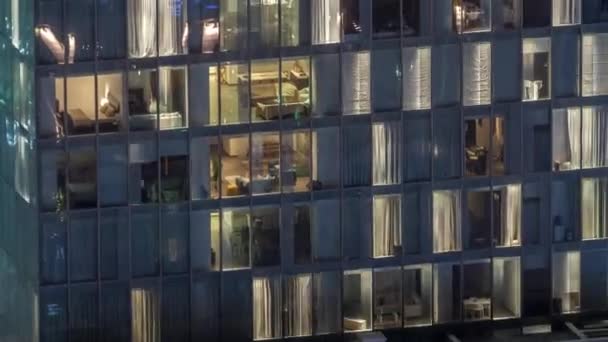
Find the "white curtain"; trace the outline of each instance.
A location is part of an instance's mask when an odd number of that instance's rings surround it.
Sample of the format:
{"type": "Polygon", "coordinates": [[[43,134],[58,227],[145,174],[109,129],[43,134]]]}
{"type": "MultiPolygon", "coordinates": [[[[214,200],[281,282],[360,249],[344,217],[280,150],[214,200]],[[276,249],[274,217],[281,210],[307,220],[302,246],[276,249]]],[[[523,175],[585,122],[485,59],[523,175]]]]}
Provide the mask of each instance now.
{"type": "Polygon", "coordinates": [[[502,227],[500,246],[508,247],[513,246],[519,246],[521,243],[520,233],[521,235],[521,184],[513,184],[505,187],[501,192],[502,199],[501,206],[501,229],[502,227]]]}
{"type": "Polygon", "coordinates": [[[491,93],[491,47],[490,43],[470,43],[463,46],[464,59],[463,84],[463,105],[478,105],[490,103],[491,93]]]}
{"type": "Polygon", "coordinates": [[[557,298],[561,299],[561,308],[562,312],[569,312],[577,310],[578,306],[580,289],[580,252],[569,252],[553,253],[553,298],[557,298]]]}
{"type": "Polygon", "coordinates": [[[136,58],[152,57],[156,55],[157,29],[158,31],[158,51],[161,56],[173,55],[187,52],[187,28],[184,21],[186,17],[186,6],[185,1],[163,0],[158,0],[158,13],[156,0],[128,0],[128,25],[129,57],[136,58]],[[157,25],[157,13],[158,15],[158,28],[157,25]]]}
{"type": "Polygon", "coordinates": [[[375,185],[396,184],[400,183],[400,139],[400,126],[398,122],[396,123],[384,122],[386,123],[377,123],[372,126],[373,144],[373,182],[375,185]]]}
{"type": "Polygon", "coordinates": [[[156,16],[157,12],[156,7],[156,0],[128,0],[128,38],[129,46],[128,50],[130,58],[139,58],[156,56],[156,16]]]}
{"type": "Polygon", "coordinates": [[[567,111],[568,143],[569,144],[570,160],[571,165],[570,169],[576,169],[580,168],[581,158],[581,128],[580,109],[575,107],[573,108],[568,108],[567,111]]]}
{"type": "Polygon", "coordinates": [[[188,31],[185,23],[186,13],[186,0],[181,1],[169,0],[158,0],[159,32],[159,55],[164,56],[187,53],[187,37],[188,31]]]}
{"type": "Polygon", "coordinates": [[[286,317],[286,327],[285,336],[308,336],[312,335],[312,280],[310,275],[298,275],[289,278],[287,283],[285,299],[287,302],[285,303],[287,316],[286,317]]]}
{"type": "Polygon", "coordinates": [[[390,195],[388,196],[380,196],[374,197],[373,204],[373,249],[374,257],[381,257],[392,256],[396,254],[396,247],[401,246],[401,200],[400,195],[390,195]]]}
{"type": "Polygon", "coordinates": [[[431,105],[431,47],[408,47],[403,49],[402,54],[403,86],[403,110],[409,110],[428,109],[431,105]]]}
{"type": "Polygon", "coordinates": [[[608,179],[604,178],[583,178],[581,182],[581,191],[582,195],[581,211],[582,221],[583,239],[596,239],[608,237],[607,231],[608,227],[608,179]]]}
{"type": "Polygon", "coordinates": [[[608,33],[602,33],[600,34],[589,34],[583,35],[582,66],[582,95],[587,96],[608,95],[608,33]]]}
{"type": "Polygon", "coordinates": [[[581,13],[581,0],[553,0],[553,26],[557,26],[566,25],[576,24],[580,23],[581,13]]]}
{"type": "Polygon", "coordinates": [[[160,323],[159,302],[157,294],[153,290],[140,288],[136,288],[131,291],[132,319],[131,317],[132,335],[132,342],[160,342],[160,323]]]}
{"type": "Polygon", "coordinates": [[[281,336],[280,282],[280,279],[270,278],[255,278],[253,281],[253,308],[254,330],[254,340],[273,338],[281,336]]]}
{"type": "Polygon", "coordinates": [[[336,43],[340,41],[341,24],[340,21],[340,0],[312,0],[312,42],[314,44],[323,44],[336,43]]]}
{"type": "Polygon", "coordinates": [[[354,53],[347,53],[343,54],[342,67],[342,76],[341,78],[343,87],[342,96],[342,110],[344,115],[355,114],[360,114],[369,113],[371,108],[369,95],[370,93],[370,56],[369,52],[358,52],[354,53]]]}
{"type": "Polygon", "coordinates": [[[461,249],[461,204],[460,191],[456,190],[448,190],[444,191],[433,191],[433,252],[440,252],[457,251],[461,249]]]}
{"type": "Polygon", "coordinates": [[[582,144],[581,148],[582,152],[582,168],[592,168],[608,166],[608,114],[607,107],[595,106],[597,107],[584,107],[582,118],[582,144]]]}

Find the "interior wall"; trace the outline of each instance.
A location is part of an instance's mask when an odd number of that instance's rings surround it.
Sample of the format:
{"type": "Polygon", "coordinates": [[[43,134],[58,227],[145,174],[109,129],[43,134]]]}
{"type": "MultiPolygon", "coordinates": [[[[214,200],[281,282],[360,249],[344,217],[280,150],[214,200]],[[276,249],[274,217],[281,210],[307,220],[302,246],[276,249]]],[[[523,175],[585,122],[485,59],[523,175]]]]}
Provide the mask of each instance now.
{"type": "Polygon", "coordinates": [[[483,146],[489,149],[490,147],[490,119],[483,119],[481,120],[476,120],[476,142],[478,146],[483,146]]]}
{"type": "MultiPolygon", "coordinates": [[[[71,77],[67,78],[67,104],[66,108],[68,112],[74,109],[79,109],[89,116],[94,117],[95,113],[95,80],[93,76],[83,76],[81,77],[71,77]]],[[[62,99],[60,99],[61,104],[62,99]]]]}

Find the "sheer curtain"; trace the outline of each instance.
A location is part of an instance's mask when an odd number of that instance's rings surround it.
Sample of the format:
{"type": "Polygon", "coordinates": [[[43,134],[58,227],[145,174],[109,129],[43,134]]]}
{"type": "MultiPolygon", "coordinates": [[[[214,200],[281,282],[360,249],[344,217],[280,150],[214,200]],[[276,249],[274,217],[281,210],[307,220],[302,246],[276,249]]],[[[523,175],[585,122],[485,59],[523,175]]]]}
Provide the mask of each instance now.
{"type": "Polygon", "coordinates": [[[299,275],[288,278],[285,299],[286,316],[285,329],[285,336],[307,336],[312,335],[312,280],[310,275],[306,274],[304,275],[299,275]]]}
{"type": "Polygon", "coordinates": [[[340,0],[312,0],[312,13],[311,17],[313,21],[312,26],[312,44],[323,44],[336,43],[340,41],[340,31],[341,26],[340,19],[340,0]]]}
{"type": "Polygon", "coordinates": [[[561,312],[569,312],[578,310],[579,306],[580,282],[580,252],[563,252],[553,254],[553,298],[561,299],[561,312]]]}
{"type": "Polygon", "coordinates": [[[583,178],[581,182],[581,191],[582,195],[581,211],[582,221],[583,239],[595,239],[604,238],[608,236],[607,232],[608,228],[608,178],[583,178]]]}
{"type": "Polygon", "coordinates": [[[518,246],[521,244],[521,215],[522,211],[521,204],[521,185],[517,184],[513,184],[505,187],[501,192],[502,198],[501,207],[501,226],[502,228],[500,245],[505,247],[518,246]]]}
{"type": "Polygon", "coordinates": [[[383,257],[396,255],[397,248],[401,246],[401,199],[400,195],[390,195],[386,196],[380,196],[374,197],[373,204],[373,249],[374,257],[383,257]]]}
{"type": "Polygon", "coordinates": [[[403,110],[409,110],[428,109],[431,105],[431,47],[405,47],[402,52],[403,88],[403,110]]]}
{"type": "Polygon", "coordinates": [[[587,96],[608,95],[608,33],[602,33],[600,34],[591,34],[583,35],[582,66],[582,95],[587,96]]]}
{"type": "Polygon", "coordinates": [[[255,278],[253,281],[253,308],[254,330],[254,340],[273,338],[281,336],[281,318],[280,295],[280,280],[277,278],[255,278]]]}
{"type": "Polygon", "coordinates": [[[582,144],[581,148],[582,152],[582,168],[591,168],[608,166],[608,112],[606,109],[607,107],[597,106],[595,107],[584,107],[582,115],[582,144]]]}
{"type": "Polygon", "coordinates": [[[433,252],[440,252],[457,251],[461,249],[461,204],[460,191],[456,190],[446,190],[442,191],[433,191],[433,252]]]}
{"type": "Polygon", "coordinates": [[[580,109],[575,107],[576,108],[568,108],[567,111],[568,143],[569,146],[571,169],[576,169],[580,168],[581,158],[581,122],[580,109]]]}
{"type": "Polygon", "coordinates": [[[553,0],[553,26],[557,26],[566,25],[576,24],[580,23],[581,13],[581,0],[553,0]]]}
{"type": "Polygon", "coordinates": [[[399,123],[394,123],[387,122],[383,123],[377,123],[372,126],[373,144],[373,183],[377,185],[394,184],[400,183],[400,156],[401,137],[399,123]]]}
{"type": "Polygon", "coordinates": [[[343,54],[342,65],[342,74],[341,78],[343,87],[342,95],[342,110],[344,115],[369,113],[371,108],[369,95],[370,93],[370,56],[369,52],[358,52],[354,53],[347,53],[343,54]]]}
{"type": "Polygon", "coordinates": [[[130,58],[140,58],[156,56],[156,22],[157,8],[156,0],[128,0],[128,40],[129,44],[128,53],[130,58]]]}
{"type": "Polygon", "coordinates": [[[188,32],[187,27],[184,21],[186,17],[186,1],[162,0],[158,0],[158,6],[155,0],[128,0],[128,25],[129,57],[136,58],[140,58],[156,56],[157,51],[156,36],[158,31],[158,53],[162,56],[179,54],[187,52],[187,36],[188,32]]]}
{"type": "Polygon", "coordinates": [[[188,31],[184,20],[187,16],[186,11],[186,0],[181,1],[169,0],[158,0],[158,9],[159,55],[164,56],[187,53],[187,37],[188,31]]]}
{"type": "Polygon", "coordinates": [[[132,331],[132,342],[160,342],[160,325],[159,300],[155,291],[150,289],[140,288],[134,288],[131,292],[132,317],[131,321],[132,331]]]}
{"type": "Polygon", "coordinates": [[[491,48],[490,43],[470,43],[463,46],[464,59],[463,82],[463,105],[474,105],[489,104],[491,95],[491,76],[490,72],[491,62],[491,48]]]}

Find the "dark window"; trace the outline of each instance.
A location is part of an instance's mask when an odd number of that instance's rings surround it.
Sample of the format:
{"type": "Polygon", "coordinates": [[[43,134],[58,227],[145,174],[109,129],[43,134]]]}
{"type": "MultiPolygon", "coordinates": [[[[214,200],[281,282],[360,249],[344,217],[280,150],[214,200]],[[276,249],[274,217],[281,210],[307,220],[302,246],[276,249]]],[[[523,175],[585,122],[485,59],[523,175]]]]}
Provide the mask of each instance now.
{"type": "Polygon", "coordinates": [[[400,0],[372,0],[373,28],[374,38],[386,38],[398,36],[401,25],[399,16],[400,10],[400,0]]]}
{"type": "Polygon", "coordinates": [[[252,255],[254,267],[273,266],[280,264],[280,241],[279,218],[279,209],[268,207],[253,207],[251,214],[252,238],[252,255]]]}
{"type": "Polygon", "coordinates": [[[549,26],[551,23],[552,4],[551,0],[523,0],[523,27],[525,28],[540,27],[549,26]]]}

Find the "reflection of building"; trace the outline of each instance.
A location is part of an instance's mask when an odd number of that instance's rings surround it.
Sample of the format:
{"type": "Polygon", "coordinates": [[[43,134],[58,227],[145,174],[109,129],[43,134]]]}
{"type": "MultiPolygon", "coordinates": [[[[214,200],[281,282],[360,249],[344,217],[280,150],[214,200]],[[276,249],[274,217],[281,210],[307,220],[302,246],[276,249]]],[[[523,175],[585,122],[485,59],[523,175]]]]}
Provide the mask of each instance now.
{"type": "MultiPolygon", "coordinates": [[[[39,301],[39,276],[46,271],[39,267],[39,261],[44,260],[48,267],[60,271],[65,260],[64,250],[55,250],[51,253],[38,248],[39,221],[37,203],[36,173],[38,142],[36,138],[35,99],[35,68],[34,44],[35,35],[41,40],[41,44],[49,42],[59,44],[52,47],[66,54],[59,57],[54,63],[62,63],[74,53],[73,37],[66,32],[66,37],[54,37],[45,25],[34,31],[33,16],[33,4],[17,0],[4,0],[0,6],[0,106],[0,148],[2,160],[0,170],[0,274],[0,341],[38,341],[39,331],[39,312],[53,312],[53,307],[39,301]],[[60,43],[57,39],[64,38],[66,42],[60,43]]],[[[66,308],[60,310],[65,314],[66,308]]]]}
{"type": "MultiPolygon", "coordinates": [[[[36,19],[6,42],[13,50],[0,58],[19,57],[0,65],[0,89],[13,89],[8,97],[0,93],[0,113],[9,113],[0,124],[8,140],[0,149],[9,156],[0,165],[0,186],[20,199],[0,213],[0,218],[37,217],[39,248],[39,272],[16,272],[38,291],[41,341],[242,341],[302,337],[306,339],[368,340],[379,336],[378,331],[402,340],[470,327],[469,320],[486,326],[527,323],[531,317],[557,321],[564,314],[607,311],[608,165],[608,40],[602,0],[140,0],[58,1],[36,0],[36,19]]],[[[10,25],[0,25],[0,40],[16,22],[23,26],[20,1],[10,0],[10,25]]],[[[20,253],[0,236],[0,247],[13,261],[20,253]]]]}

